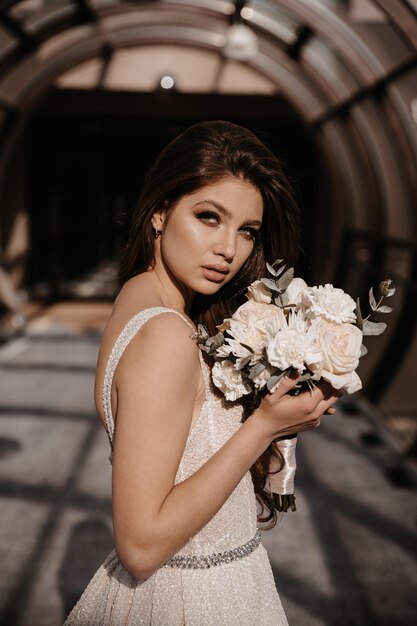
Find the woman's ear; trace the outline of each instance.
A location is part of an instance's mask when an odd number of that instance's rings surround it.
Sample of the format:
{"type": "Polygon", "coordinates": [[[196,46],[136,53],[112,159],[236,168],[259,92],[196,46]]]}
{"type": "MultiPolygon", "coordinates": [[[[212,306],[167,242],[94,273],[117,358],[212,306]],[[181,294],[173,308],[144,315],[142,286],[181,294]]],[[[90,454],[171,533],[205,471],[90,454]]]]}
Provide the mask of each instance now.
{"type": "Polygon", "coordinates": [[[158,231],[162,231],[165,220],[165,217],[163,213],[154,213],[151,219],[151,222],[154,229],[158,231]]]}

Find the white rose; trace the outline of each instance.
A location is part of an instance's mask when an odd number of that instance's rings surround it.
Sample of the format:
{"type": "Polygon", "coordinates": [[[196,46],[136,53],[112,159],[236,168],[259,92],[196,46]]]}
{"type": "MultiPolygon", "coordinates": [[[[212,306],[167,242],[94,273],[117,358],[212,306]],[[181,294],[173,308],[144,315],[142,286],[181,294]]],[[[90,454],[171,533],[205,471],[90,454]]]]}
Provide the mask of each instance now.
{"type": "Polygon", "coordinates": [[[314,364],[318,365],[322,360],[322,355],[315,341],[315,331],[308,325],[300,312],[289,313],[288,322],[284,328],[283,326],[267,346],[267,354],[269,363],[274,366],[282,370],[292,367],[301,371],[305,370],[307,366],[314,364]]]}
{"type": "Polygon", "coordinates": [[[226,328],[230,337],[226,338],[224,346],[220,347],[216,352],[218,356],[226,356],[231,352],[236,356],[240,358],[245,356],[250,353],[239,344],[244,344],[250,347],[254,353],[253,362],[259,359],[266,341],[265,336],[266,324],[282,312],[274,305],[270,305],[258,302],[254,300],[249,300],[237,309],[232,318],[228,318],[226,328]]]}
{"type": "MultiPolygon", "coordinates": [[[[361,331],[355,326],[349,323],[343,324],[328,321],[323,318],[318,318],[313,324],[316,334],[316,341],[322,353],[323,358],[321,372],[321,377],[332,384],[333,388],[346,390],[348,393],[352,393],[362,388],[361,380],[354,370],[358,367],[363,336],[361,331]]],[[[311,369],[315,369],[314,364],[311,369]]]]}
{"type": "Polygon", "coordinates": [[[311,319],[322,317],[328,320],[338,323],[352,322],[356,321],[355,309],[356,305],[353,299],[341,289],[333,287],[330,283],[323,286],[316,286],[309,288],[302,293],[301,300],[306,309],[306,315],[311,319]]]}
{"type": "Polygon", "coordinates": [[[309,288],[303,279],[299,278],[294,278],[288,286],[286,292],[288,298],[289,304],[299,305],[301,302],[302,293],[309,288]]]}
{"type": "Polygon", "coordinates": [[[249,286],[247,292],[247,296],[249,300],[253,300],[260,303],[270,304],[272,300],[272,295],[271,291],[267,288],[261,280],[256,280],[249,286]]]}
{"type": "Polygon", "coordinates": [[[225,359],[224,361],[215,363],[212,369],[212,378],[213,382],[222,392],[228,401],[235,401],[243,395],[250,393],[251,390],[249,385],[243,382],[242,376],[240,372],[236,370],[233,363],[225,359]]]}
{"type": "Polygon", "coordinates": [[[270,319],[274,316],[277,309],[276,305],[270,305],[265,303],[261,303],[254,300],[249,300],[239,307],[232,316],[231,321],[235,321],[240,322],[248,326],[257,324],[258,322],[270,319]]]}

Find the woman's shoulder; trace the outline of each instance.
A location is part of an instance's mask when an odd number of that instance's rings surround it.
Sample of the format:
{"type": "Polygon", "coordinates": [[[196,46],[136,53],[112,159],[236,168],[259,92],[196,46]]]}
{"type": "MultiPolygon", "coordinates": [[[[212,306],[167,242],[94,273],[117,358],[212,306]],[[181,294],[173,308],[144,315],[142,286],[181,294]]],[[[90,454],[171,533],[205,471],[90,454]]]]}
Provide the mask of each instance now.
{"type": "Polygon", "coordinates": [[[196,329],[191,321],[182,313],[164,304],[152,290],[147,288],[146,279],[140,281],[141,275],[128,281],[121,289],[114,303],[112,312],[104,331],[103,336],[109,335],[113,338],[124,329],[129,322],[134,319],[140,323],[146,321],[143,334],[151,332],[155,328],[159,329],[168,328],[183,328],[187,331],[196,329]]]}
{"type": "Polygon", "coordinates": [[[133,371],[136,366],[142,362],[146,362],[150,367],[153,361],[159,358],[165,359],[167,369],[173,364],[169,354],[181,354],[190,368],[195,367],[198,360],[198,348],[196,343],[191,340],[192,329],[185,318],[183,318],[161,302],[150,293],[141,292],[137,289],[138,285],[126,284],[121,290],[113,306],[114,307],[103,332],[97,362],[95,388],[95,395],[99,400],[106,370],[113,348],[124,330],[131,324],[130,331],[124,336],[127,340],[120,355],[120,365],[115,373],[115,379],[122,372],[133,371]],[[135,349],[140,346],[140,350],[135,349]]]}
{"type": "MultiPolygon", "coordinates": [[[[146,338],[159,341],[155,347],[163,348],[167,342],[171,343],[188,339],[185,345],[189,345],[190,333],[194,330],[188,319],[177,311],[165,306],[151,291],[146,289],[146,281],[140,281],[140,276],[132,279],[122,287],[114,303],[112,312],[103,332],[98,362],[99,368],[107,360],[115,343],[122,332],[135,319],[139,324],[133,323],[131,341],[135,342],[139,329],[142,342],[146,338]],[[143,322],[143,329],[140,327],[143,322]]],[[[195,342],[192,342],[194,351],[195,342]]]]}

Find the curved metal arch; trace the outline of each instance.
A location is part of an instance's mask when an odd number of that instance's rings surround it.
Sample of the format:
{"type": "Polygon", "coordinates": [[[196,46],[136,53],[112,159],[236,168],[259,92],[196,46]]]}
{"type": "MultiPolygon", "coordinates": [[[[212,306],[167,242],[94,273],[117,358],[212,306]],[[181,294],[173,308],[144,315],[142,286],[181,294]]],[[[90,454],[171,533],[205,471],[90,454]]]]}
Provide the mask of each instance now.
{"type": "MultiPolygon", "coordinates": [[[[328,100],[330,94],[334,93],[334,88],[323,80],[317,86],[317,81],[321,76],[306,62],[303,66],[304,75],[298,79],[294,78],[294,73],[285,68],[285,57],[281,59],[281,63],[272,61],[267,55],[262,58],[259,54],[258,62],[253,62],[252,66],[265,73],[279,84],[285,94],[299,110],[309,124],[312,120],[306,115],[306,107],[301,107],[301,100],[305,106],[305,99],[309,96],[309,107],[320,102],[322,111],[324,110],[326,105],[331,106],[328,100]],[[320,93],[320,100],[316,100],[319,93],[320,93]],[[324,89],[324,96],[320,92],[324,89]]],[[[331,26],[336,29],[338,39],[342,31],[345,37],[348,29],[339,16],[335,16],[329,9],[317,2],[309,3],[302,2],[297,5],[284,0],[278,4],[289,12],[291,10],[296,13],[298,18],[309,19],[309,25],[318,29],[333,41],[331,26]]],[[[150,2],[147,6],[146,23],[153,23],[153,38],[156,42],[162,38],[166,39],[167,31],[158,33],[155,23],[156,14],[160,17],[165,15],[165,10],[168,5],[170,13],[167,19],[171,22],[173,3],[168,2],[154,3],[158,5],[158,10],[149,13],[150,2]]],[[[79,41],[77,54],[78,59],[97,54],[99,46],[90,42],[90,46],[85,42],[81,45],[79,41]]],[[[55,58],[53,64],[46,66],[43,62],[41,75],[51,78],[62,69],[55,58]]],[[[3,82],[3,99],[11,106],[18,104],[17,99],[12,97],[11,93],[7,94],[4,89],[12,84],[18,76],[16,75],[3,82]]],[[[106,20],[117,12],[114,6],[103,10],[102,15],[98,10],[97,19],[101,14],[101,23],[104,28],[100,28],[101,33],[105,30],[106,20]]],[[[112,42],[118,45],[128,45],[134,42],[127,32],[119,32],[118,35],[112,33],[113,37],[120,40],[112,42]]],[[[200,33],[198,45],[209,45],[214,43],[207,38],[200,33]]],[[[184,44],[185,36],[185,31],[173,34],[173,41],[181,40],[184,44]]],[[[185,6],[189,9],[194,3],[177,1],[173,4],[176,8],[185,6]]],[[[217,3],[222,7],[223,17],[230,14],[230,10],[224,10],[230,3],[217,3]]],[[[22,74],[27,76],[29,64],[23,63],[21,66],[22,74]]],[[[212,15],[216,14],[212,7],[206,5],[205,9],[207,13],[212,15]]],[[[201,1],[198,6],[194,6],[194,11],[201,10],[205,3],[201,1]]],[[[32,100],[36,92],[32,82],[30,91],[32,100]]],[[[146,34],[139,32],[139,39],[146,40],[146,34]]],[[[192,23],[193,16],[188,15],[186,22],[192,23]]],[[[368,55],[368,64],[372,65],[372,55],[368,55]]],[[[79,6],[86,8],[85,2],[78,2],[79,6]]],[[[133,15],[129,11],[127,16],[130,22],[133,15]]],[[[183,22],[185,18],[183,13],[178,20],[183,22]]],[[[357,36],[354,40],[355,47],[357,43],[357,36]]],[[[71,62],[75,62],[74,54],[71,62]]],[[[125,7],[122,12],[127,12],[125,7]]],[[[136,16],[139,13],[135,9],[136,16]]],[[[109,38],[109,32],[105,36],[109,38]]],[[[103,40],[103,46],[107,45],[103,40]]],[[[194,40],[192,45],[197,44],[194,40]]],[[[90,13],[87,17],[91,19],[90,13]]],[[[163,21],[168,21],[165,17],[163,21]]]]}
{"type": "MultiPolygon", "coordinates": [[[[313,121],[306,114],[306,107],[301,107],[301,100],[305,106],[305,99],[309,96],[309,108],[315,103],[324,110],[326,106],[332,106],[328,99],[335,91],[333,86],[328,84],[308,63],[304,62],[303,69],[304,74],[297,80],[289,69],[285,69],[285,56],[280,61],[259,55],[257,61],[252,62],[252,66],[266,74],[280,85],[281,89],[299,110],[309,124],[313,121]]],[[[338,40],[341,32],[347,37],[348,28],[339,17],[318,2],[301,2],[295,5],[287,0],[283,0],[278,4],[288,11],[295,13],[299,19],[308,20],[309,25],[325,33],[330,40],[334,41],[332,28],[336,30],[338,40]]],[[[35,82],[41,82],[41,89],[47,80],[53,78],[66,64],[60,66],[55,56],[54,62],[48,65],[43,62],[38,74],[31,75],[30,89],[22,90],[19,99],[12,94],[13,88],[16,93],[16,82],[20,76],[27,76],[30,64],[34,70],[33,55],[30,63],[21,63],[18,71],[11,74],[3,83],[3,100],[10,106],[18,106],[19,100],[24,100],[24,91],[30,92],[32,101],[37,91],[34,87],[35,82]],[[36,76],[39,81],[34,81],[36,76]]],[[[163,16],[167,5],[170,12],[169,19],[172,19],[172,8],[180,6],[189,8],[194,4],[183,0],[173,3],[167,2],[151,3],[158,6],[158,10],[147,14],[146,23],[153,23],[152,38],[156,41],[163,39],[167,40],[166,24],[159,33],[155,25],[155,15],[163,16]]],[[[77,42],[77,54],[72,55],[71,63],[87,58],[100,52],[97,42],[84,43],[77,42]]],[[[108,38],[112,37],[116,40],[111,43],[118,45],[128,45],[134,42],[127,31],[103,34],[103,47],[108,45],[108,38]]],[[[106,20],[117,12],[114,6],[103,10],[102,16],[99,10],[96,19],[101,15],[101,33],[106,30],[106,20]]],[[[199,33],[198,45],[213,45],[212,33],[206,37],[204,30],[199,33]]],[[[195,40],[195,37],[187,38],[183,29],[180,33],[173,33],[173,41],[195,40]]],[[[213,15],[217,12],[201,1],[198,6],[194,6],[194,12],[205,7],[206,12],[213,15]]],[[[223,16],[231,13],[226,9],[231,3],[217,3],[222,8],[223,16]]],[[[148,36],[144,32],[136,34],[143,42],[148,36]]],[[[84,2],[77,2],[82,9],[89,5],[84,2]]],[[[367,54],[367,61],[371,67],[372,55],[367,54]]],[[[355,49],[358,37],[353,40],[355,46],[350,42],[350,47],[355,49]]],[[[186,20],[189,25],[194,17],[188,16],[186,20]]],[[[91,14],[84,10],[85,15],[91,20],[91,14]]],[[[130,11],[127,16],[130,22],[132,16],[130,11]]],[[[184,15],[180,15],[179,21],[184,21],[184,15]]],[[[197,41],[192,41],[191,45],[195,45],[197,41]]],[[[43,55],[38,50],[38,57],[43,55]]],[[[148,11],[151,4],[147,3],[148,11]]],[[[17,3],[7,3],[11,6],[17,3]]],[[[91,39],[98,39],[95,35],[91,39]]],[[[68,59],[66,65],[70,64],[68,59]]]]}

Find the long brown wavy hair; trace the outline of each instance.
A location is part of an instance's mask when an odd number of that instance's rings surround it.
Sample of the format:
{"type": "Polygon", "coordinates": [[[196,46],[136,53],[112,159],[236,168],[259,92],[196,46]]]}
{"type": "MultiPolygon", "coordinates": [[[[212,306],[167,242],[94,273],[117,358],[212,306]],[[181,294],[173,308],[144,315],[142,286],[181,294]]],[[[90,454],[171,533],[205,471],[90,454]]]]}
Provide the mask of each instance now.
{"type": "MultiPolygon", "coordinates": [[[[263,198],[263,217],[261,230],[250,255],[236,276],[212,296],[197,294],[194,299],[190,315],[194,322],[203,324],[212,335],[217,332],[216,326],[233,313],[245,300],[246,287],[252,282],[266,275],[266,262],[272,263],[280,257],[289,266],[294,264],[299,252],[299,209],[294,190],[278,159],[263,142],[247,129],[226,121],[207,121],[190,126],[172,141],[160,154],[148,172],[133,215],[127,243],[122,253],[119,277],[122,284],[135,275],[145,272],[154,265],[154,239],[151,218],[155,212],[169,213],[180,199],[206,185],[214,183],[227,176],[239,178],[255,186],[263,198]]],[[[257,519],[262,522],[270,522],[268,528],[272,528],[277,521],[276,511],[271,507],[265,486],[271,454],[277,454],[275,448],[270,445],[250,469],[257,499],[262,508],[257,519]]],[[[246,418],[249,409],[246,404],[246,418]]]]}

